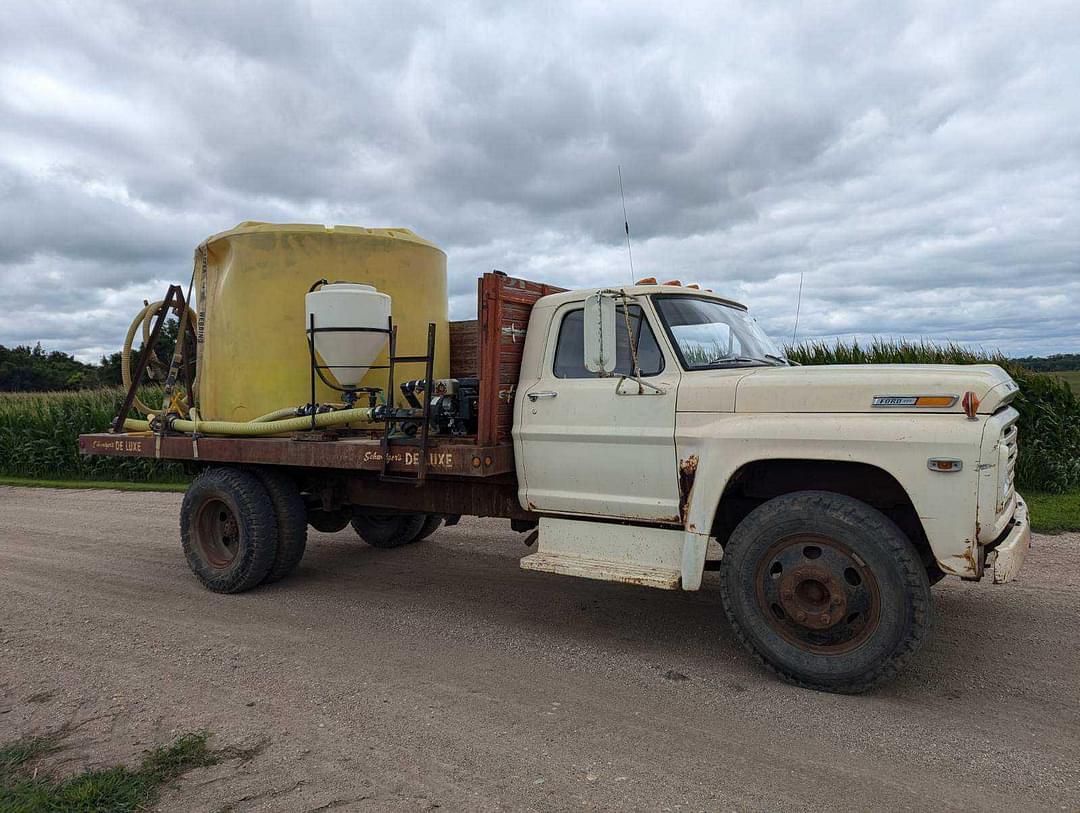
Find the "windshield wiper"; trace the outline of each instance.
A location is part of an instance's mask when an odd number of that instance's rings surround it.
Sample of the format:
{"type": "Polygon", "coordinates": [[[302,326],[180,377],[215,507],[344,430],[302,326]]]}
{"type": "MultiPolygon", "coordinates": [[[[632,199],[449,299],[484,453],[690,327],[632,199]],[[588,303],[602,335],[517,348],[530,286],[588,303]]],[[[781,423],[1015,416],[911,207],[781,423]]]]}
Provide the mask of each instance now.
{"type": "Polygon", "coordinates": [[[706,366],[711,366],[723,364],[759,364],[773,366],[770,362],[764,359],[741,356],[721,356],[709,361],[706,366]]]}
{"type": "Polygon", "coordinates": [[[791,363],[788,359],[771,354],[763,354],[764,358],[778,362],[779,365],[786,366],[790,365],[791,363]]]}

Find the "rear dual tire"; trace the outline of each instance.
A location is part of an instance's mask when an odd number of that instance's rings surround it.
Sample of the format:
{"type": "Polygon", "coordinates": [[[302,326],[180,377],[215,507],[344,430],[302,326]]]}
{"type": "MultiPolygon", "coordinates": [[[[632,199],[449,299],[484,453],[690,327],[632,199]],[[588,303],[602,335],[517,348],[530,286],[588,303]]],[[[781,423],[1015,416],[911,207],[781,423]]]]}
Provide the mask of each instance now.
{"type": "Polygon", "coordinates": [[[351,521],[352,526],[361,539],[373,547],[382,548],[394,548],[418,542],[430,536],[441,525],[443,517],[437,514],[415,513],[365,513],[355,513],[351,521]]]}
{"type": "Polygon", "coordinates": [[[274,563],[262,583],[269,584],[278,581],[292,572],[302,559],[306,549],[307,533],[307,512],[296,481],[284,471],[268,468],[257,468],[255,473],[268,494],[272,503],[278,531],[277,546],[274,563]]]}
{"type": "Polygon", "coordinates": [[[239,593],[280,579],[292,571],[302,558],[306,544],[306,520],[303,503],[295,483],[282,472],[261,469],[249,470],[220,466],[205,468],[193,481],[185,493],[180,518],[182,547],[191,570],[207,589],[221,593],[239,593]]]}

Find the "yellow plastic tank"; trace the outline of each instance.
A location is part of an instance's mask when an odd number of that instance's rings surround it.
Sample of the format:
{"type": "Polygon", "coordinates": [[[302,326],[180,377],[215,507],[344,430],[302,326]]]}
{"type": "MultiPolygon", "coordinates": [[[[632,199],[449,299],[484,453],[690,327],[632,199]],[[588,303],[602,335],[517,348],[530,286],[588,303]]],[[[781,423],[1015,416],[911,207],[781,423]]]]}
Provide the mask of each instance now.
{"type": "MultiPolygon", "coordinates": [[[[369,284],[392,298],[392,317],[398,329],[397,349],[398,355],[423,355],[426,351],[428,322],[436,323],[435,377],[446,377],[449,372],[449,349],[446,256],[442,250],[406,229],[372,229],[350,226],[294,225],[247,222],[209,238],[196,251],[195,294],[200,317],[197,376],[200,419],[246,421],[284,407],[298,406],[310,402],[310,366],[305,320],[305,296],[312,284],[321,279],[369,284]],[[206,248],[206,270],[204,276],[201,251],[206,248]]],[[[397,365],[395,386],[403,380],[424,377],[423,364],[397,365]]],[[[386,388],[386,369],[369,371],[361,385],[386,388]]],[[[340,403],[340,394],[318,382],[316,392],[319,403],[340,403]]],[[[388,353],[384,350],[374,364],[386,365],[388,353]]]]}

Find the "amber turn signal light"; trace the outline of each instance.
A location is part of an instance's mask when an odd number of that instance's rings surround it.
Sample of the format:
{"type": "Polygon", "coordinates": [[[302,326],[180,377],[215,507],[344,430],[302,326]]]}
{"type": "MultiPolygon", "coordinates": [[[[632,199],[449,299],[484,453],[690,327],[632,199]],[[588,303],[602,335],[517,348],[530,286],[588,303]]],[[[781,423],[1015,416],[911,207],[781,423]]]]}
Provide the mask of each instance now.
{"type": "Polygon", "coordinates": [[[973,391],[966,391],[962,400],[962,406],[967,417],[972,420],[976,419],[978,408],[980,404],[980,400],[973,391]]]}
{"type": "Polygon", "coordinates": [[[919,396],[916,401],[915,406],[923,408],[947,408],[953,406],[956,400],[955,396],[919,396]]]}

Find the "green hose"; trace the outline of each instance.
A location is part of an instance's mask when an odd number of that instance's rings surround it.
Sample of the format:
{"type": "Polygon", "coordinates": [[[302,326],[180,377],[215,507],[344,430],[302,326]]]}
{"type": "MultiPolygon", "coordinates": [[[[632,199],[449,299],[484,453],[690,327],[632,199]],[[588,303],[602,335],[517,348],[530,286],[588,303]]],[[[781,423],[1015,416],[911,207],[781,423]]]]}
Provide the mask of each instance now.
{"type": "MultiPolygon", "coordinates": [[[[273,435],[305,430],[313,428],[311,415],[286,419],[259,422],[201,421],[178,419],[172,422],[171,429],[182,432],[215,435],[258,436],[273,435]]],[[[320,413],[315,416],[314,423],[316,428],[324,428],[354,422],[370,422],[374,420],[374,410],[367,408],[356,408],[320,413]]],[[[126,431],[148,431],[150,427],[147,421],[128,419],[124,425],[126,431]]]]}
{"type": "Polygon", "coordinates": [[[295,417],[297,412],[297,408],[283,408],[255,418],[250,421],[252,423],[261,423],[279,420],[284,418],[295,417]]]}

